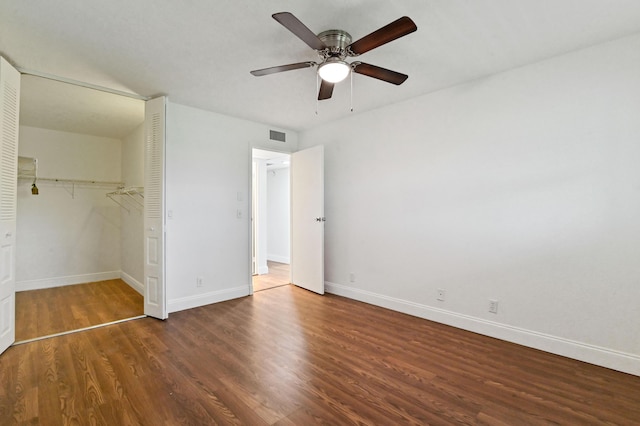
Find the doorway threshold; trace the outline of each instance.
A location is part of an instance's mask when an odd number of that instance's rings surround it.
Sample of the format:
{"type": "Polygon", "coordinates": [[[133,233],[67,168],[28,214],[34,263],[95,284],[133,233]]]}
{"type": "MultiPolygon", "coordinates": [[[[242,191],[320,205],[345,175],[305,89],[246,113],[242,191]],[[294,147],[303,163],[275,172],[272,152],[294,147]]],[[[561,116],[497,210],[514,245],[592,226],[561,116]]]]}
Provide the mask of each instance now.
{"type": "Polygon", "coordinates": [[[290,283],[285,283],[287,284],[276,285],[258,290],[254,290],[254,294],[260,292],[269,290],[273,289],[290,285],[290,283]]]}
{"type": "Polygon", "coordinates": [[[117,324],[125,322],[139,319],[148,317],[145,315],[138,315],[140,316],[131,317],[106,323],[96,325],[73,330],[57,333],[25,340],[15,342],[10,346],[15,346],[28,343],[51,338],[75,333],[94,329],[117,324]]]}

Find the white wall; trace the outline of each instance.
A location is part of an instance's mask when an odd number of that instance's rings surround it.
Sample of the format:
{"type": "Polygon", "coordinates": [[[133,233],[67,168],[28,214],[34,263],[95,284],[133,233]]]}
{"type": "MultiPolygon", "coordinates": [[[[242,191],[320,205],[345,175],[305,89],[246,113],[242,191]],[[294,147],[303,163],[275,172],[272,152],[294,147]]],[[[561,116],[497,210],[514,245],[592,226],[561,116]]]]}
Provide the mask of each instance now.
{"type": "Polygon", "coordinates": [[[289,168],[282,168],[267,172],[267,232],[268,236],[267,243],[267,258],[272,261],[290,264],[290,187],[289,168]]]}
{"type": "MultiPolygon", "coordinates": [[[[139,292],[143,293],[144,272],[143,255],[144,250],[143,227],[143,208],[138,209],[131,207],[128,213],[125,209],[121,209],[121,257],[120,262],[122,273],[122,279],[139,292]]],[[[129,135],[122,140],[122,156],[121,160],[122,170],[122,180],[126,187],[144,187],[144,122],[129,135]]]]}
{"type": "Polygon", "coordinates": [[[166,180],[166,209],[172,213],[172,218],[167,218],[166,235],[166,281],[169,312],[185,309],[249,294],[251,282],[250,251],[250,199],[251,147],[257,147],[281,151],[294,151],[297,147],[297,133],[285,130],[288,139],[286,143],[268,141],[269,129],[282,130],[263,124],[252,122],[169,102],[167,109],[166,180]],[[196,287],[197,276],[203,277],[203,287],[196,287]],[[243,216],[237,219],[238,208],[243,216]]]}
{"type": "Polygon", "coordinates": [[[325,143],[326,163],[326,275],[328,291],[635,374],[640,374],[640,164],[640,35],[569,54],[341,120],[300,134],[300,148],[325,143]],[[499,300],[498,314],[488,313],[488,299],[499,300]],[[446,301],[436,301],[438,288],[446,290],[446,301]],[[357,279],[352,283],[348,277],[352,271],[357,279]]]}
{"type": "MultiPolygon", "coordinates": [[[[18,185],[16,261],[16,290],[23,290],[86,282],[119,277],[120,263],[120,208],[104,195],[113,189],[83,186],[73,187],[67,184],[38,181],[39,195],[31,195],[31,181],[20,180],[18,185]]],[[[19,155],[38,158],[38,177],[86,180],[119,181],[121,174],[120,166],[121,146],[120,140],[20,126],[19,155]]]]}
{"type": "Polygon", "coordinates": [[[122,180],[126,186],[144,187],[144,123],[141,123],[133,132],[125,137],[122,141],[122,155],[121,160],[122,180]]]}

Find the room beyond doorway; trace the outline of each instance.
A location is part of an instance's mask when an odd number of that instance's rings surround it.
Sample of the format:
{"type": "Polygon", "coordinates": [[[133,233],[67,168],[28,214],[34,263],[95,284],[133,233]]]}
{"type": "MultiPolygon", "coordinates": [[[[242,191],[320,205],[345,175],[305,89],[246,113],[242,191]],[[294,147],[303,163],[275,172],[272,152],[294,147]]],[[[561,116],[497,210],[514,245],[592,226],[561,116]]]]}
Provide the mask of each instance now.
{"type": "Polygon", "coordinates": [[[258,291],[290,283],[290,193],[290,154],[259,149],[252,149],[252,184],[251,193],[252,207],[251,212],[252,218],[251,237],[252,247],[252,276],[253,291],[258,291]]]}
{"type": "Polygon", "coordinates": [[[258,275],[254,275],[252,279],[253,283],[253,289],[254,293],[260,291],[266,290],[290,284],[290,264],[268,261],[269,272],[266,274],[258,275]]]}

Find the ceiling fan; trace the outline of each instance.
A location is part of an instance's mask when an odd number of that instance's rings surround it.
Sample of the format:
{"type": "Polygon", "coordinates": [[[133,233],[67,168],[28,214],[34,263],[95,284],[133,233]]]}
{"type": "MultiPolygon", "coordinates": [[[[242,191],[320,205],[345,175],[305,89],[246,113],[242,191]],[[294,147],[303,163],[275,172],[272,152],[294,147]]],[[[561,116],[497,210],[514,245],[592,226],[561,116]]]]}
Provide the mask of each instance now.
{"type": "Polygon", "coordinates": [[[409,34],[417,30],[415,23],[408,17],[402,17],[352,43],[351,35],[345,31],[334,29],[315,34],[290,12],[280,12],[272,15],[273,18],[316,51],[320,58],[320,63],[309,61],[272,67],[251,71],[253,76],[262,76],[292,70],[318,66],[318,74],[321,79],[318,100],[323,100],[331,98],[333,92],[334,84],[343,80],[352,72],[371,77],[397,85],[402,84],[409,76],[388,69],[357,61],[350,63],[346,61],[346,57],[356,57],[373,49],[409,34]]]}

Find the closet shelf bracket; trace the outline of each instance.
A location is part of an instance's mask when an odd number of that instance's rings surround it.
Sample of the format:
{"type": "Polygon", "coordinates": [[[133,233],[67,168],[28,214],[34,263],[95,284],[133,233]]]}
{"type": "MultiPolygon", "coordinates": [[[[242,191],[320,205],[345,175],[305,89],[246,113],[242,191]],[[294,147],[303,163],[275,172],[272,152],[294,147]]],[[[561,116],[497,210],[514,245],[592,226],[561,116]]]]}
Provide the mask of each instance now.
{"type": "Polygon", "coordinates": [[[130,213],[132,207],[133,208],[141,212],[144,207],[144,187],[122,187],[117,190],[106,194],[108,198],[109,198],[125,210],[130,213]]]}

